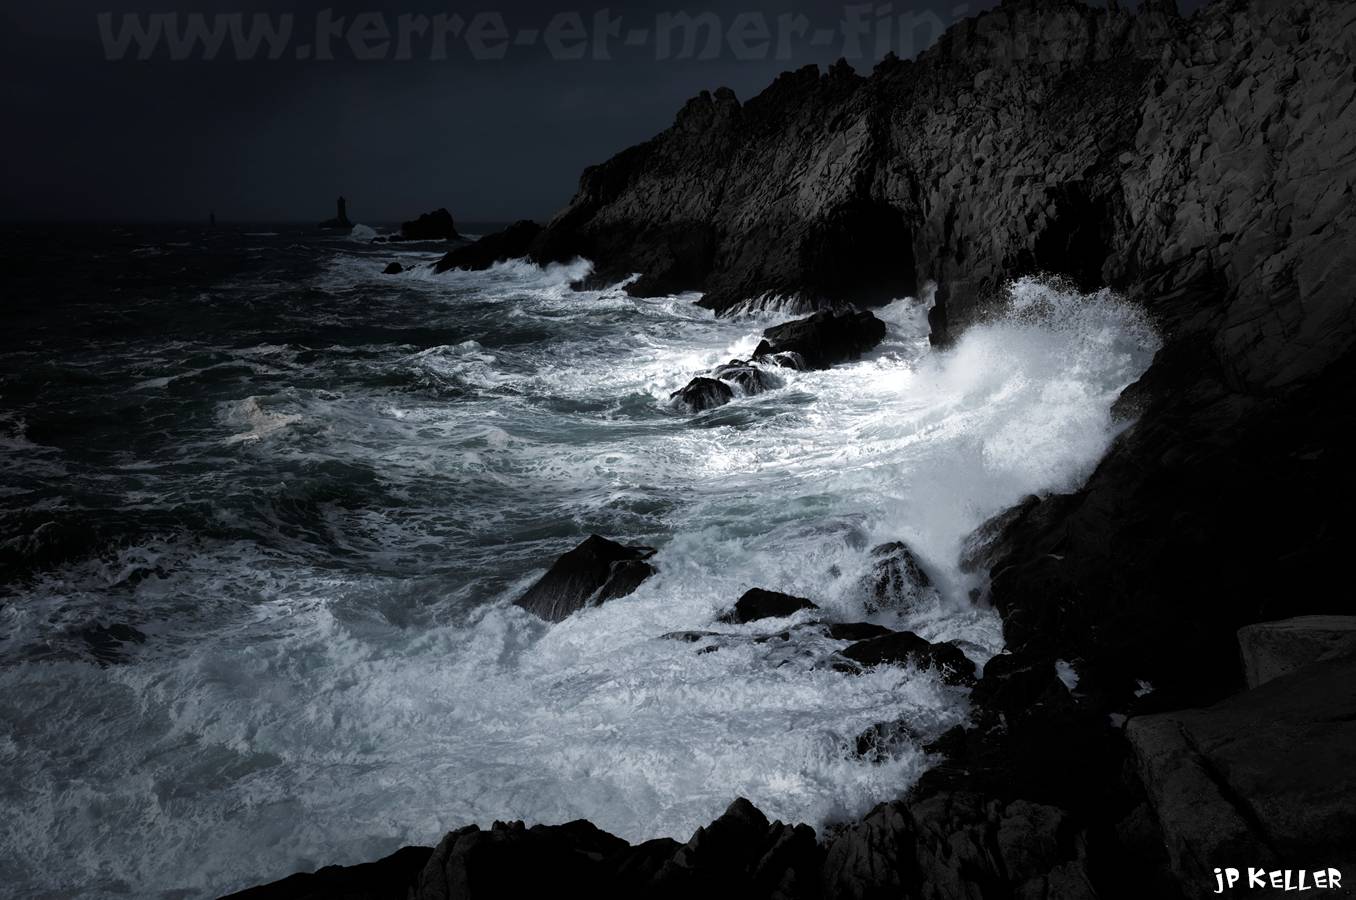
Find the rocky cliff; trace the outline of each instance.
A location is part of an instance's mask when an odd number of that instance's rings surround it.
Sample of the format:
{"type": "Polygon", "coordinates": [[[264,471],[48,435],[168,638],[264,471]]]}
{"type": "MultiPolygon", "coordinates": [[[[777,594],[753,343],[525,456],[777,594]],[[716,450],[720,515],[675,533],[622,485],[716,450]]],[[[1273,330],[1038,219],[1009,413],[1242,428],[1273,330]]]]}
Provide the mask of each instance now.
{"type": "Polygon", "coordinates": [[[1202,696],[1216,696],[1234,682],[1232,631],[1245,622],[1304,612],[1338,611],[1336,550],[1349,531],[1336,498],[1350,496],[1351,480],[1340,464],[1353,320],[1356,153],[1356,5],[1319,0],[1220,0],[1187,21],[1167,2],[1150,2],[1136,15],[1065,0],[1011,0],[958,25],[915,61],[886,60],[865,78],[844,65],[790,72],[743,105],[726,89],[690,100],[669,130],[585,172],[576,196],[531,245],[538,260],[584,255],[595,262],[595,282],[635,275],[633,294],[703,290],[701,303],[723,314],[775,300],[798,306],[884,302],[936,281],[935,340],[979,316],[1009,278],[1040,271],[1065,276],[1086,290],[1108,286],[1145,304],[1168,339],[1153,367],[1117,408],[1138,420],[1082,491],[1027,508],[991,556],[994,601],[1007,616],[1009,643],[1073,657],[1121,660],[1117,689],[1125,694],[1127,674],[1202,696]]]}
{"type": "MultiPolygon", "coordinates": [[[[888,60],[864,77],[845,65],[790,73],[744,104],[726,89],[690,100],[667,131],[585,172],[574,200],[529,243],[539,262],[584,255],[595,262],[594,281],[622,281],[637,295],[703,290],[703,304],[723,314],[774,301],[802,307],[881,303],[935,280],[934,337],[939,343],[980,315],[1008,278],[1040,271],[1064,276],[1086,289],[1108,286],[1144,304],[1166,339],[1149,372],[1116,405],[1131,424],[1079,492],[1031,499],[982,529],[970,559],[990,572],[990,600],[1002,613],[1009,652],[989,663],[974,690],[974,721],[929,748],[945,758],[904,801],[884,805],[825,844],[803,849],[785,883],[763,879],[762,854],[775,852],[775,827],[741,843],[693,837],[746,896],[913,897],[1197,896],[1214,888],[1183,880],[1184,838],[1161,806],[1150,741],[1137,770],[1123,726],[1129,717],[1215,703],[1244,685],[1234,631],[1248,623],[1294,615],[1353,612],[1345,550],[1353,543],[1352,398],[1356,385],[1356,251],[1352,189],[1356,173],[1356,4],[1317,0],[1220,0],[1186,20],[1165,0],[1147,0],[1139,15],[1056,0],[1011,0],[955,27],[916,61],[888,60]],[[1069,662],[1080,678],[1075,692],[1058,673],[1069,662]]],[[[446,842],[421,882],[426,896],[467,896],[450,861],[472,845],[516,847],[504,859],[562,859],[613,886],[644,884],[684,855],[672,842],[625,849],[578,827],[534,858],[513,829],[446,842]]],[[[1248,797],[1223,797],[1250,823],[1248,797]]],[[[1208,721],[1244,721],[1233,706],[1208,721]]],[[[1268,690],[1266,703],[1284,703],[1284,691],[1268,690]]]]}

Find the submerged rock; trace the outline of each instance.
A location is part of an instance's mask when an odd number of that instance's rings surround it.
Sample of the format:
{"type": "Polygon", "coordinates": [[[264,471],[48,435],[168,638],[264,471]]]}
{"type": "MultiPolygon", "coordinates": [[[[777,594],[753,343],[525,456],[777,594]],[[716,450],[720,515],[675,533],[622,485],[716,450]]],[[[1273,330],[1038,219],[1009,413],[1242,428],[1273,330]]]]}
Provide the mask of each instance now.
{"type": "Polygon", "coordinates": [[[415,220],[403,222],[400,227],[400,239],[408,241],[454,240],[460,237],[450,213],[444,207],[434,211],[422,214],[415,220]]]}
{"type": "Polygon", "coordinates": [[[656,570],[646,560],[656,552],[651,548],[622,545],[594,534],[574,549],[562,555],[541,578],[514,602],[547,621],[558,622],[580,609],[630,594],[656,570]]]}
{"type": "Polygon", "coordinates": [[[147,636],[135,627],[122,623],[115,623],[111,625],[90,625],[80,630],[79,634],[88,646],[91,653],[101,665],[109,665],[125,661],[129,645],[146,643],[147,636]]]}
{"type": "Polygon", "coordinates": [[[440,273],[453,269],[485,270],[497,263],[528,256],[531,246],[543,229],[540,225],[530,220],[519,220],[501,231],[486,235],[470,244],[450,251],[434,265],[435,271],[440,273]]]}
{"type": "Polygon", "coordinates": [[[884,665],[913,665],[920,669],[936,669],[948,685],[974,685],[975,665],[953,642],[932,643],[912,632],[904,631],[859,641],[843,650],[841,655],[865,667],[884,665]]]}
{"type": "Polygon", "coordinates": [[[692,379],[686,386],[670,395],[670,402],[686,412],[695,413],[723,405],[733,399],[734,394],[730,386],[716,379],[699,376],[692,379]]]}
{"type": "Polygon", "coordinates": [[[401,263],[397,262],[390,262],[383,270],[383,274],[390,275],[394,275],[402,273],[405,270],[401,263]]]}
{"type": "Polygon", "coordinates": [[[733,610],[722,616],[721,620],[729,623],[742,624],[766,618],[779,618],[789,616],[801,610],[814,610],[819,608],[808,599],[753,587],[740,597],[733,610]]]}
{"type": "Polygon", "coordinates": [[[886,333],[886,325],[870,312],[850,309],[821,310],[808,317],[768,328],[764,331],[766,345],[760,345],[754,359],[770,356],[785,358],[784,355],[794,354],[801,368],[824,369],[845,361],[854,360],[880,343],[886,333]]]}

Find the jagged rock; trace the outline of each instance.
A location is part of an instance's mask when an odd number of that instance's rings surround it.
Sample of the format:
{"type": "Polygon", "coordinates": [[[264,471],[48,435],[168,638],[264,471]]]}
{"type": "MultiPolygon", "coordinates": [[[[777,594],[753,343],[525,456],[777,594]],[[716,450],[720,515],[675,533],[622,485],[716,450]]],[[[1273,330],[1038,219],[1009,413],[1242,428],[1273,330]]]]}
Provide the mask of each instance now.
{"type": "Polygon", "coordinates": [[[993,562],[993,556],[1005,530],[1024,515],[1041,500],[1037,495],[1028,495],[1016,505],[991,516],[966,537],[963,543],[959,560],[959,567],[962,572],[971,573],[990,568],[993,562]]]}
{"type": "Polygon", "coordinates": [[[402,273],[404,271],[404,267],[398,262],[390,262],[383,270],[383,274],[390,275],[394,275],[402,273]]]}
{"type": "Polygon", "coordinates": [[[652,548],[625,546],[594,534],[574,549],[562,555],[541,578],[514,602],[543,619],[553,622],[560,621],[579,609],[628,595],[656,570],[646,560],[655,553],[652,548]]]}
{"type": "Polygon", "coordinates": [[[670,395],[670,402],[684,411],[694,413],[720,406],[733,400],[734,391],[721,380],[699,376],[692,379],[686,386],[670,395]]]}
{"type": "Polygon", "coordinates": [[[1126,727],[1156,819],[1161,824],[1173,870],[1183,885],[1211,884],[1213,867],[1225,864],[1268,868],[1334,867],[1346,872],[1356,870],[1356,848],[1349,839],[1356,827],[1356,647],[1331,659],[1312,663],[1210,707],[1132,718],[1126,727]]]}
{"type": "Polygon", "coordinates": [[[556,826],[525,827],[521,822],[497,823],[487,832],[473,826],[449,833],[431,854],[419,877],[414,900],[477,900],[481,898],[545,896],[577,896],[607,898],[652,897],[676,900],[696,896],[739,897],[793,900],[817,897],[820,854],[812,828],[772,823],[750,803],[740,797],[713,823],[698,829],[685,845],[665,838],[633,846],[582,821],[556,826]]]}
{"type": "Polygon", "coordinates": [[[722,621],[738,624],[742,624],[766,618],[777,618],[789,616],[801,610],[814,610],[818,608],[814,603],[807,599],[754,587],[743,594],[736,603],[734,609],[721,617],[722,621]]]}
{"type": "Polygon", "coordinates": [[[884,761],[897,755],[901,749],[916,744],[921,736],[907,719],[898,719],[893,721],[876,723],[860,733],[854,741],[855,754],[859,757],[873,763],[884,761]]]}
{"type": "Polygon", "coordinates": [[[1247,686],[1254,687],[1306,665],[1348,646],[1356,648],[1356,616],[1304,616],[1278,621],[1253,624],[1239,629],[1238,638],[1247,686]]]}
{"type": "Polygon", "coordinates": [[[761,345],[755,353],[755,358],[794,354],[800,368],[823,369],[845,361],[856,359],[875,346],[885,337],[886,325],[869,312],[843,309],[821,310],[808,317],[768,328],[764,332],[766,347],[761,345]]]}
{"type": "Polygon", "coordinates": [[[455,227],[454,220],[446,208],[440,208],[437,210],[422,214],[415,220],[403,222],[400,227],[400,239],[411,241],[455,240],[460,237],[455,227]]]}
{"type": "Polygon", "coordinates": [[[768,390],[776,386],[774,378],[756,366],[742,360],[735,359],[713,370],[712,377],[738,386],[745,396],[751,396],[768,390]]]}
{"type": "Polygon", "coordinates": [[[873,561],[871,571],[864,583],[866,595],[865,605],[868,613],[883,611],[906,612],[916,607],[926,599],[938,595],[931,579],[920,565],[909,547],[902,542],[892,542],[875,546],[870,552],[873,561]]]}
{"type": "Polygon", "coordinates": [[[350,866],[326,866],[312,873],[298,873],[278,881],[228,895],[220,900],[408,900],[420,874],[434,850],[429,847],[407,846],[378,861],[350,866]]]}
{"type": "Polygon", "coordinates": [[[937,669],[947,684],[974,684],[975,664],[952,642],[932,643],[911,632],[904,631],[867,639],[853,644],[843,650],[842,655],[864,667],[883,665],[913,665],[920,669],[937,669]]]}
{"type": "Polygon", "coordinates": [[[538,223],[528,220],[519,220],[501,231],[486,235],[471,244],[451,250],[433,266],[438,273],[454,269],[485,270],[500,262],[527,257],[534,242],[543,230],[538,223]]]}

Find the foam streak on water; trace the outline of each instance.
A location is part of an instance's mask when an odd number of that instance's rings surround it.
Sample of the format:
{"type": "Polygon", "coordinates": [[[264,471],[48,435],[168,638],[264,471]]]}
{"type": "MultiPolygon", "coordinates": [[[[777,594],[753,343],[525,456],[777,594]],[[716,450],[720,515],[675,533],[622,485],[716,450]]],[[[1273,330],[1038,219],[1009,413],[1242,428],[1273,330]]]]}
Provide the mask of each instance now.
{"type": "Polygon", "coordinates": [[[256,302],[282,318],[247,340],[145,335],[90,363],[144,418],[124,427],[161,436],[89,459],[64,449],[52,429],[8,417],[2,453],[31,467],[5,499],[104,523],[89,548],[32,577],[0,612],[1,879],[23,897],[59,893],[207,896],[319,864],[363,861],[467,823],[517,818],[546,823],[585,817],[628,840],[688,835],[742,793],[774,817],[817,825],[859,814],[907,786],[926,763],[918,750],[876,766],[851,757],[851,738],[872,723],[905,716],[933,734],[965,717],[965,695],[925,673],[885,668],[854,678],[822,665],[839,641],[730,642],[714,653],[659,636],[677,630],[719,628],[751,637],[768,629],[713,625],[718,613],[753,585],[814,597],[835,620],[860,620],[868,549],[877,542],[906,539],[942,585],[942,600],[901,623],[931,638],[959,639],[980,661],[1001,647],[994,614],[971,606],[954,560],[968,530],[1027,493],[1077,487],[1115,435],[1109,404],[1146,366],[1157,342],[1140,314],[1107,293],[1084,296],[1026,280],[1013,286],[1009,311],[937,354],[927,348],[923,303],[903,299],[882,310],[891,333],[867,359],[823,373],[778,372],[783,387],[692,418],[667,409],[666,396],[699,371],[750,351],[774,316],[717,321],[685,297],[637,300],[616,291],[575,293],[566,286],[587,264],[545,270],[513,263],[482,274],[379,276],[384,258],[329,250],[303,283],[325,299],[280,301],[269,269],[219,288],[204,304],[256,302]],[[548,628],[506,601],[589,531],[659,547],[657,574],[634,594],[548,628]],[[101,667],[80,629],[129,622],[147,637],[101,667]]]}

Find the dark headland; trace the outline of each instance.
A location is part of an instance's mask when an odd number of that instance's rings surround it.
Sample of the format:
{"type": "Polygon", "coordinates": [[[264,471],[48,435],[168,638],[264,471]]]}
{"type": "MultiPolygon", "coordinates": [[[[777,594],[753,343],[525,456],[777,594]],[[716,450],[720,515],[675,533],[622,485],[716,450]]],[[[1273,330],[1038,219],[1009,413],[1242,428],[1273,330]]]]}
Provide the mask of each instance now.
{"type": "MultiPolygon", "coordinates": [[[[1215,866],[1345,871],[1356,884],[1356,651],[1351,566],[1356,378],[1356,103],[1356,4],[1331,0],[1218,0],[1187,20],[1166,0],[1146,0],[1137,14],[1064,0],[1013,0],[956,26],[916,61],[886,60],[865,76],[845,65],[789,72],[743,104],[727,89],[691,99],[668,130],[584,172],[575,198],[544,228],[527,222],[452,252],[440,267],[485,267],[500,259],[593,260],[592,284],[639,275],[627,289],[639,296],[701,290],[701,304],[722,314],[773,298],[793,299],[806,311],[849,303],[868,307],[936,282],[933,340],[943,344],[982,316],[1010,278],[1039,271],[1064,276],[1085,291],[1106,286],[1143,305],[1165,338],[1150,369],[1115,405],[1129,426],[1079,491],[1030,499],[986,524],[972,540],[965,564],[989,573],[988,601],[1002,614],[1007,652],[987,664],[972,690],[972,721],[929,746],[938,762],[907,794],[828,834],[768,820],[743,799],[685,844],[665,839],[632,846],[589,825],[468,827],[368,866],[323,869],[237,895],[252,898],[477,898],[540,895],[619,897],[954,898],[1200,897],[1215,891],[1215,866]],[[1056,662],[1072,661],[1080,678],[1072,690],[1056,662]]],[[[571,564],[608,584],[618,562],[643,579],[645,550],[602,543],[571,564]]],[[[863,642],[911,643],[863,632],[863,642]]],[[[1319,894],[1350,896],[1348,884],[1319,894]]]]}

